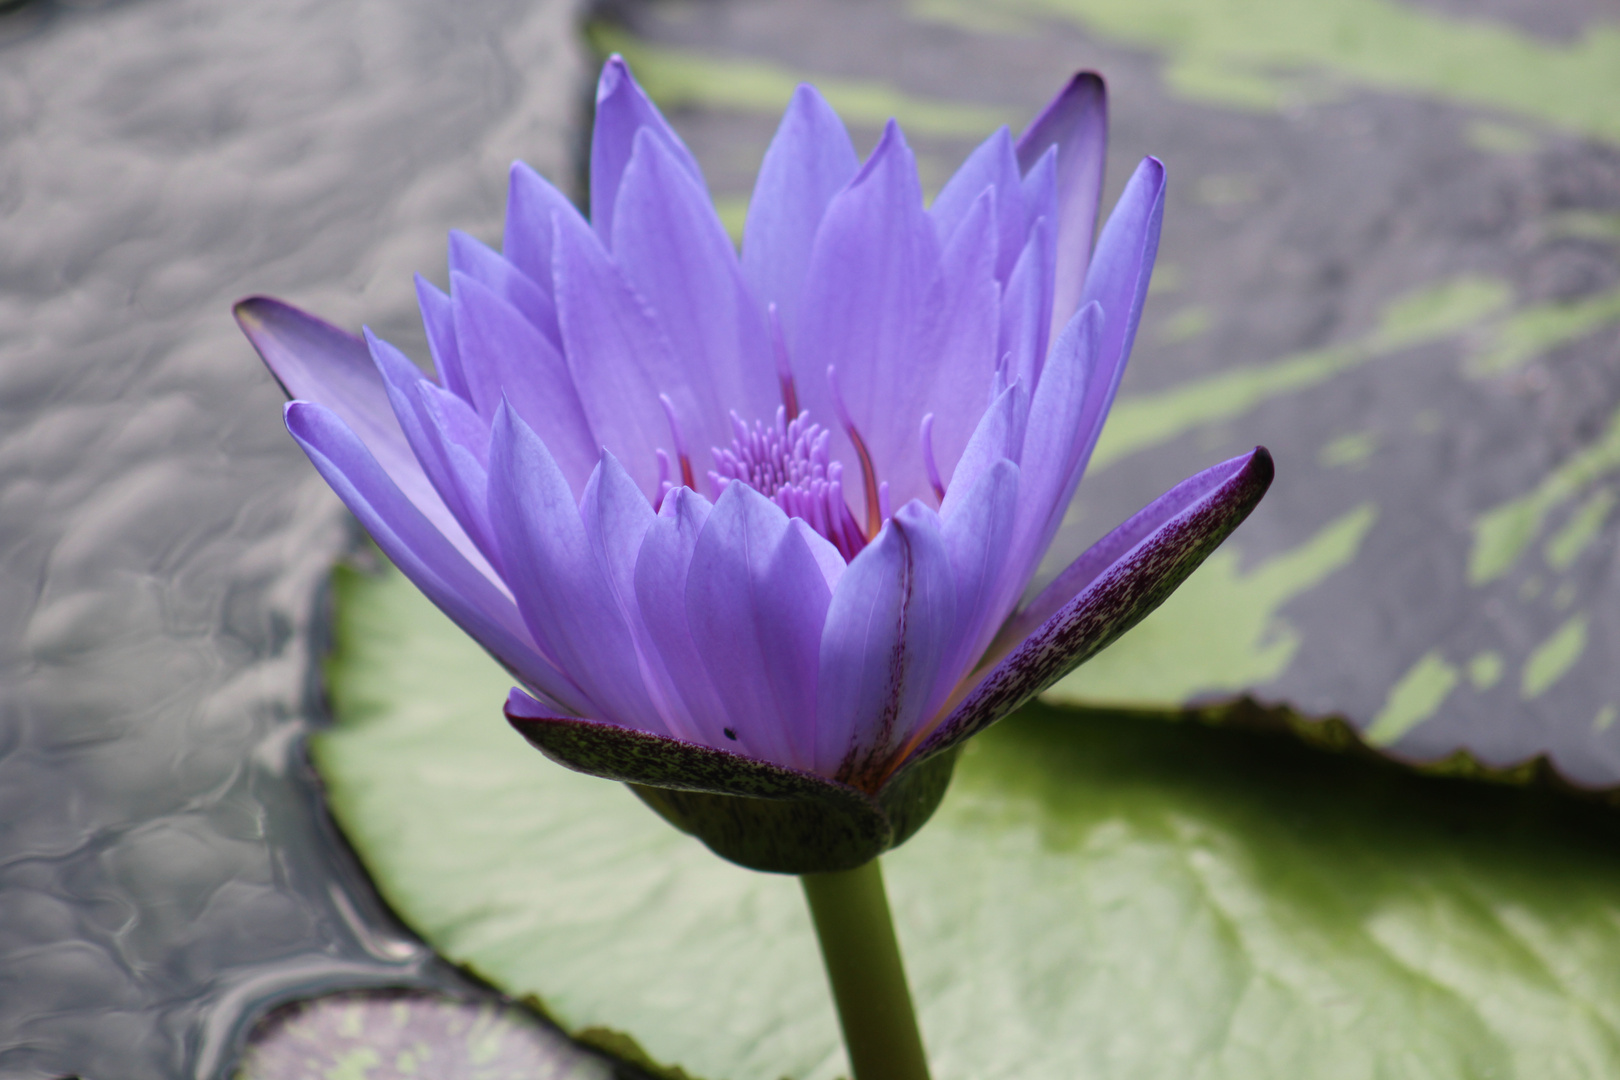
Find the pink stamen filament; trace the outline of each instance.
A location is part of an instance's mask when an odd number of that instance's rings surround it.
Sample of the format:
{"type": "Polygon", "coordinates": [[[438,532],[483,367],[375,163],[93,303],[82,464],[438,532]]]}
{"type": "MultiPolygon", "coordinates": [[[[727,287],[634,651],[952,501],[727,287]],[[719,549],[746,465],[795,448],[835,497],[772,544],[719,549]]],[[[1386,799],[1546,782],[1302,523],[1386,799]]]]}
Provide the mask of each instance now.
{"type": "Polygon", "coordinates": [[[660,394],[659,399],[666,413],[670,427],[680,466],[682,485],[696,491],[694,472],[681,428],[676,415],[673,403],[667,394],[660,394]]]}
{"type": "Polygon", "coordinates": [[[880,529],[885,516],[882,510],[879,487],[871,457],[849,414],[842,398],[835,367],[829,364],[827,376],[833,404],[838,417],[853,445],[862,468],[867,519],[865,535],[868,541],[875,537],[880,529]]]}
{"type": "Polygon", "coordinates": [[[936,461],[932,444],[932,433],[935,417],[933,413],[927,413],[921,421],[921,449],[929,480],[939,502],[943,504],[945,489],[936,461]]]}
{"type": "Polygon", "coordinates": [[[784,333],[776,304],[773,302],[768,305],[768,318],[770,325],[773,350],[786,416],[798,418],[800,412],[784,333]]]}

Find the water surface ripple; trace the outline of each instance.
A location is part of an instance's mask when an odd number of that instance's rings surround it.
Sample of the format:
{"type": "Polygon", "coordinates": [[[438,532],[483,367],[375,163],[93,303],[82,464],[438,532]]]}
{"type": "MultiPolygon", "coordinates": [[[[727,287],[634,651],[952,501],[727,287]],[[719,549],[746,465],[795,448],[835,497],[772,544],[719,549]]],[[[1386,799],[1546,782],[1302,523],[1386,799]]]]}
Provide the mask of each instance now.
{"type": "Polygon", "coordinates": [[[280,427],[280,394],[229,320],[229,303],[246,292],[275,292],[354,327],[364,319],[408,346],[415,342],[409,272],[442,264],[444,230],[454,225],[497,236],[506,164],[516,155],[564,178],[585,68],[574,41],[571,0],[482,0],[446,5],[414,0],[137,0],[123,4],[9,8],[0,18],[0,689],[0,1076],[158,1078],[222,1075],[232,1067],[246,1025],[273,1003],[326,988],[372,984],[454,988],[459,980],[389,916],[326,817],[300,739],[321,712],[316,675],[321,583],[332,561],[355,541],[345,515],[280,427]]]}

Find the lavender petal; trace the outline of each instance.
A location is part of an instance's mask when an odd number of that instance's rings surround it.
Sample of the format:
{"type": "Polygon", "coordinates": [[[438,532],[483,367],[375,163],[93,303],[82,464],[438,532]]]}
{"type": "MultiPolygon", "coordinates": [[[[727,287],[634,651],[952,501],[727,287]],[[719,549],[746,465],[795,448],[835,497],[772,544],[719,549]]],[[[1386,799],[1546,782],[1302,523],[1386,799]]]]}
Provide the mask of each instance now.
{"type": "Polygon", "coordinates": [[[1101,77],[1089,71],[1077,73],[1048,105],[1018,140],[1017,150],[1021,167],[1028,172],[1049,148],[1057,147],[1057,186],[1059,210],[1057,236],[1059,258],[1051,333],[1055,336],[1079,308],[1089,262],[1103,181],[1107,135],[1106,87],[1101,77]]]}
{"type": "Polygon", "coordinates": [[[815,238],[830,202],[855,176],[860,163],[843,123],[814,87],[802,85],[796,89],[764,159],[748,207],[741,258],[742,271],[759,305],[776,304],[788,341],[795,341],[799,304],[815,238]]]}
{"type": "Polygon", "coordinates": [[[820,679],[813,769],[869,790],[875,788],[896,753],[906,742],[932,702],[942,661],[949,648],[956,612],[955,581],[937,515],[915,502],[908,504],[849,565],[832,597],[820,642],[820,679]]]}
{"type": "Polygon", "coordinates": [[[684,169],[701,184],[702,172],[695,159],[653,103],[635,81],[621,57],[613,54],[605,63],[598,82],[590,164],[590,204],[593,224],[605,244],[612,235],[612,217],[622,176],[631,158],[635,138],[639,130],[646,129],[669,149],[684,169]]]}

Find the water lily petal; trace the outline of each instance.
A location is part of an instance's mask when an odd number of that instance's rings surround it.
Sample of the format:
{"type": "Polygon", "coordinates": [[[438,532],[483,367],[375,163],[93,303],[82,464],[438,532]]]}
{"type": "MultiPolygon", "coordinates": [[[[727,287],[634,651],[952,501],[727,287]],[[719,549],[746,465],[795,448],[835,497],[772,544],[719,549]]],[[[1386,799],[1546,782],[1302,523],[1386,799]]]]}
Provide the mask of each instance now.
{"type": "Polygon", "coordinates": [[[818,658],[823,625],[831,595],[815,557],[779,507],[744,484],[730,484],[716,502],[694,549],[685,592],[690,631],[701,646],[703,663],[728,713],[729,743],[752,756],[799,768],[810,768],[815,723],[818,658]]]}
{"type": "Polygon", "coordinates": [[[516,309],[556,347],[560,342],[555,309],[549,290],[544,289],[499,254],[464,232],[453,230],[449,235],[449,267],[453,278],[458,273],[477,281],[516,309]]]}
{"type": "Polygon", "coordinates": [[[1009,130],[1004,125],[976,148],[941,189],[929,209],[942,246],[948,246],[966,218],[974,202],[987,190],[993,191],[995,200],[996,278],[1003,283],[1007,280],[1022,248],[1027,229],[1021,188],[1022,175],[1009,130]]]}
{"type": "Polygon", "coordinates": [[[701,650],[693,638],[687,613],[686,586],[693,553],[713,505],[690,489],[682,487],[672,490],[664,499],[655,520],[643,537],[634,572],[634,587],[643,629],[647,636],[653,687],[671,733],[680,738],[718,748],[726,745],[724,731],[729,718],[704,664],[701,650]]]}
{"type": "Polygon", "coordinates": [[[605,63],[598,82],[590,164],[590,206],[592,223],[605,244],[613,234],[613,213],[622,176],[630,161],[637,132],[645,128],[669,149],[686,171],[701,184],[702,172],[695,159],[653,103],[635,81],[621,57],[615,54],[605,63]]]}
{"type": "Polygon", "coordinates": [[[1104,320],[1100,308],[1093,302],[1078,312],[1054,344],[1030,401],[1028,417],[1017,459],[1022,470],[1017,520],[1005,563],[1010,598],[1021,592],[1055,534],[1084,470],[1083,456],[1091,448],[1081,439],[1086,406],[1092,399],[1104,320]]]}
{"type": "Polygon", "coordinates": [[[453,276],[453,313],[460,350],[468,367],[481,375],[474,383],[475,403],[481,415],[491,419],[504,397],[533,430],[541,435],[574,493],[579,493],[599,458],[598,443],[587,421],[567,363],[550,340],[508,302],[480,282],[455,272],[453,276]]]}
{"type": "Polygon", "coordinates": [[[941,666],[947,680],[953,683],[975,667],[1006,617],[1006,604],[1000,589],[1003,560],[1011,540],[1018,498],[1020,473],[1018,466],[1004,457],[980,473],[967,493],[953,503],[950,515],[942,515],[943,535],[956,585],[955,633],[949,655],[941,666]]]}
{"type": "Polygon", "coordinates": [[[1022,387],[1014,385],[1003,389],[984,413],[959,461],[949,477],[946,496],[941,505],[941,516],[948,520],[955,511],[955,507],[978,483],[980,475],[1003,459],[1016,459],[1022,440],[1022,426],[1027,406],[1027,399],[1022,387]]]}
{"type": "Polygon", "coordinates": [[[814,770],[872,791],[887,773],[893,755],[905,744],[933,701],[938,676],[953,636],[956,596],[950,556],[936,513],[912,501],[884,526],[882,533],[851,562],[832,597],[820,643],[821,674],[817,716],[814,770]]]}
{"type": "Polygon", "coordinates": [[[681,381],[694,389],[705,418],[702,432],[722,433],[733,409],[748,421],[770,417],[781,400],[763,309],[754,302],[741,276],[737,255],[705,190],[683,168],[666,146],[644,127],[635,138],[632,158],[622,177],[614,217],[612,248],[614,259],[636,292],[648,305],[679,361],[685,362],[681,381]]]}
{"type": "Polygon", "coordinates": [[[646,694],[632,637],[611,586],[587,538],[585,527],[567,482],[543,442],[510,406],[503,403],[493,425],[490,458],[489,513],[515,600],[531,635],[590,698],[588,715],[646,729],[661,730],[662,722],[646,694]]]}
{"type": "Polygon", "coordinates": [[[474,400],[461,361],[455,334],[451,298],[418,273],[414,278],[418,304],[435,370],[442,385],[469,403],[474,400]]]}
{"type": "Polygon", "coordinates": [[[667,340],[592,232],[561,214],[555,216],[555,292],[566,359],[587,423],[598,444],[611,450],[650,498],[658,493],[657,449],[674,445],[660,395],[671,396],[693,451],[707,455],[708,442],[695,441],[705,434],[699,425],[702,414],[684,370],[673,357],[667,340]]]}
{"type": "Polygon", "coordinates": [[[364,341],[286,303],[268,297],[252,297],[235,305],[235,318],[288,395],[296,400],[316,402],[329,410],[362,441],[392,481],[422,514],[439,527],[463,555],[483,564],[473,541],[467,536],[426,475],[394,413],[383,380],[364,341]]]}
{"type": "Polygon", "coordinates": [[[363,443],[333,411],[315,403],[296,401],[287,404],[284,415],[288,430],[310,458],[313,464],[394,564],[443,611],[531,688],[572,711],[585,705],[584,697],[539,651],[511,599],[468,563],[435,526],[406,498],[363,443]]]}
{"type": "Polygon", "coordinates": [[[1034,224],[1005,289],[1002,303],[998,353],[1009,358],[1010,376],[1032,391],[1043,370],[1050,340],[1049,327],[1052,304],[1050,267],[1054,257],[1052,231],[1044,217],[1034,224]]]}
{"type": "MultiPolygon", "coordinates": [[[[924,397],[923,411],[935,417],[930,436],[931,448],[942,476],[951,475],[992,396],[998,344],[1001,290],[996,279],[995,192],[986,188],[960,224],[942,256],[942,269],[932,294],[923,355],[929,357],[934,369],[924,397]]],[[[894,490],[896,501],[925,495],[925,491],[894,490]]]]}
{"type": "Polygon", "coordinates": [[[906,767],[949,749],[1013,711],[1122,635],[1159,605],[1246,518],[1268,488],[1275,471],[1266,449],[1258,447],[1226,481],[1156,528],[1063,605],[984,676],[908,759],[906,767]]]}
{"type": "Polygon", "coordinates": [[[1018,140],[1017,151],[1021,167],[1028,172],[1049,148],[1057,148],[1058,227],[1056,237],[1060,260],[1053,292],[1054,301],[1051,332],[1054,337],[1078,309],[1088,273],[1089,259],[1103,182],[1107,134],[1106,88],[1102,78],[1092,72],[1080,72],[1058,93],[1018,140]]]}
{"type": "MultiPolygon", "coordinates": [[[[827,368],[836,366],[846,409],[898,502],[930,490],[917,445],[923,399],[932,377],[930,361],[922,355],[924,313],[939,267],[939,244],[932,224],[923,209],[915,159],[892,120],[859,175],[830,204],[813,249],[793,364],[801,403],[817,417],[837,417],[826,383],[827,368]]],[[[832,443],[849,476],[860,477],[859,461],[848,438],[839,431],[832,443]]]]}
{"type": "Polygon", "coordinates": [[[795,341],[799,303],[817,232],[831,199],[854,178],[860,163],[843,123],[814,87],[801,84],[795,91],[763,161],[747,210],[741,261],[742,271],[759,305],[776,304],[788,341],[795,341]]]}
{"type": "Polygon", "coordinates": [[[553,215],[559,212],[576,219],[583,225],[583,219],[570,201],[548,181],[522,161],[515,161],[510,169],[507,208],[502,241],[502,255],[548,295],[552,288],[553,215]]]}
{"type": "MultiPolygon", "coordinates": [[[[394,412],[418,460],[435,489],[477,550],[462,552],[490,580],[500,582],[499,555],[492,542],[485,502],[487,483],[485,463],[463,447],[447,431],[448,422],[442,411],[431,408],[424,391],[442,395],[462,406],[464,413],[472,412],[460,399],[431,383],[403,353],[367,330],[365,338],[378,371],[382,374],[394,412]]],[[[473,442],[487,441],[487,428],[474,413],[470,424],[479,431],[469,432],[460,424],[456,434],[473,442]]]]}
{"type": "Polygon", "coordinates": [[[1115,206],[1099,238],[1080,303],[1099,302],[1104,316],[1097,363],[1079,428],[1084,446],[1081,463],[1088,461],[1122,377],[1142,313],[1157,250],[1164,207],[1165,184],[1163,164],[1151,156],[1141,162],[1115,206]]]}

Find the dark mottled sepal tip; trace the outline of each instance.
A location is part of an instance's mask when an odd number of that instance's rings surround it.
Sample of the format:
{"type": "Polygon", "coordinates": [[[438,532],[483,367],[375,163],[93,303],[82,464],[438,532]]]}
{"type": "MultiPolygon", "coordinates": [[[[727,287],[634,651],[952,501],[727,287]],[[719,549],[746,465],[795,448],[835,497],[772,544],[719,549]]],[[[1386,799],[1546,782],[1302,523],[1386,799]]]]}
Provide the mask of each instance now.
{"type": "Polygon", "coordinates": [[[551,715],[525,693],[512,691],[505,712],[513,727],[551,760],[573,770],[626,783],[647,804],[680,829],[700,839],[718,855],[754,870],[798,874],[855,869],[910,837],[934,811],[948,786],[955,755],[944,755],[888,784],[875,796],[832,780],[709,747],[595,721],[551,715]]]}

